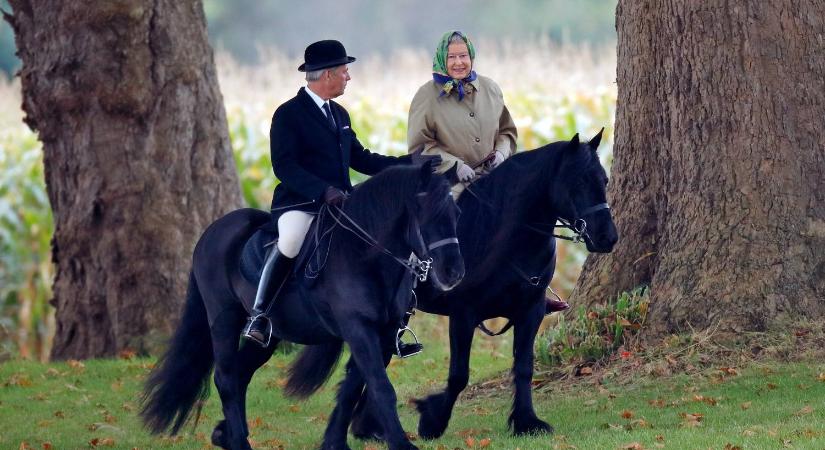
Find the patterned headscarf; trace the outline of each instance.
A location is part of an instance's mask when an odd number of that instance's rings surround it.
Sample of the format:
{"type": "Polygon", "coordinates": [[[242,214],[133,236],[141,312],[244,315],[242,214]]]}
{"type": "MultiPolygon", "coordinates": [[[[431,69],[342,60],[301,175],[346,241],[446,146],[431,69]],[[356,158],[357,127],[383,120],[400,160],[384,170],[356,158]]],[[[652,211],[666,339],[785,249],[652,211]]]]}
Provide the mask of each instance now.
{"type": "Polygon", "coordinates": [[[474,61],[475,55],[474,47],[470,40],[460,31],[451,31],[444,34],[440,41],[433,59],[433,78],[435,82],[442,85],[442,90],[439,96],[448,95],[454,87],[458,88],[459,101],[463,100],[464,94],[464,84],[473,81],[478,77],[476,73],[473,69],[468,76],[461,80],[451,78],[448,74],[447,67],[447,57],[450,38],[454,35],[460,36],[467,46],[471,61],[474,61]]]}

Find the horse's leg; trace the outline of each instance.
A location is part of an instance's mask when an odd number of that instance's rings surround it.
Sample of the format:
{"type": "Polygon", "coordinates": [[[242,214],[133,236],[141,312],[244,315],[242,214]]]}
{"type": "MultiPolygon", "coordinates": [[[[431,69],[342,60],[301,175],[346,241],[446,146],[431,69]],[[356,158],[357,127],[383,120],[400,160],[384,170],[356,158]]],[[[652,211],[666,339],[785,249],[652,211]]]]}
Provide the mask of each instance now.
{"type": "Polygon", "coordinates": [[[550,425],[537,417],[534,410],[532,399],[532,383],[534,364],[534,342],[541,322],[544,316],[545,308],[544,296],[542,295],[533,302],[532,306],[514,319],[514,336],[513,351],[514,355],[513,372],[513,379],[515,391],[512,411],[508,420],[509,426],[515,435],[546,433],[552,433],[553,429],[550,425]]]}
{"type": "Polygon", "coordinates": [[[214,444],[230,450],[251,450],[247,437],[248,433],[245,421],[244,404],[242,396],[245,389],[241,387],[241,382],[239,374],[244,371],[239,367],[238,341],[245,316],[235,309],[226,309],[215,320],[211,328],[215,361],[215,372],[214,381],[220,396],[225,420],[220,422],[213,432],[212,440],[214,444]]]}
{"type": "MultiPolygon", "coordinates": [[[[357,439],[366,440],[376,440],[383,441],[383,431],[371,408],[369,406],[369,397],[367,391],[363,391],[353,413],[350,430],[357,439]]],[[[394,353],[392,348],[385,350],[384,359],[384,364],[385,368],[388,366],[394,353]]]]}
{"type": "Polygon", "coordinates": [[[248,437],[248,423],[246,415],[246,401],[247,389],[254,374],[260,367],[270,359],[280,340],[272,336],[269,347],[263,348],[258,345],[250,345],[250,343],[245,343],[241,348],[238,354],[237,358],[239,365],[238,369],[239,395],[242,403],[240,409],[242,416],[242,420],[244,427],[244,435],[248,437]]]}
{"type": "MultiPolygon", "coordinates": [[[[396,407],[397,397],[393,387],[387,375],[384,365],[384,357],[385,353],[380,335],[373,325],[363,321],[343,328],[344,339],[349,343],[352,356],[366,384],[370,405],[379,421],[390,450],[402,449],[400,450],[417,449],[408,439],[401,425],[396,407]]],[[[353,408],[358,398],[357,391],[353,396],[352,403],[353,408]]]]}
{"type": "Polygon", "coordinates": [[[364,388],[364,379],[354,360],[351,356],[346,366],[346,374],[344,379],[339,386],[337,397],[337,404],[330,417],[324,436],[323,443],[321,447],[322,450],[349,450],[347,443],[347,429],[352,417],[352,413],[355,405],[364,388]]]}
{"type": "Polygon", "coordinates": [[[427,439],[433,439],[442,435],[448,426],[454,404],[459,395],[467,385],[469,380],[469,359],[474,330],[476,325],[475,320],[467,314],[450,316],[450,365],[448,381],[446,389],[441,392],[416,401],[417,408],[421,415],[418,430],[420,437],[427,439]]]}

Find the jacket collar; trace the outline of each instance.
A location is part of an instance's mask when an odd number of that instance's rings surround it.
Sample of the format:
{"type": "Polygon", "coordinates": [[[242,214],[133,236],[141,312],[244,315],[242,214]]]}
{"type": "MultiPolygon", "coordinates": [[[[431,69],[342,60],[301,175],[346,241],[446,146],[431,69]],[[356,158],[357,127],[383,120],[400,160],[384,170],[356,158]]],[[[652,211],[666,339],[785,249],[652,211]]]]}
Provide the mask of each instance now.
{"type": "MultiPolygon", "coordinates": [[[[301,87],[297,96],[301,103],[310,115],[322,125],[324,129],[328,130],[330,133],[337,134],[337,131],[331,129],[325,114],[310,95],[305,87],[301,87]]],[[[338,117],[333,106],[333,101],[329,101],[331,110],[337,123],[338,117]]]]}

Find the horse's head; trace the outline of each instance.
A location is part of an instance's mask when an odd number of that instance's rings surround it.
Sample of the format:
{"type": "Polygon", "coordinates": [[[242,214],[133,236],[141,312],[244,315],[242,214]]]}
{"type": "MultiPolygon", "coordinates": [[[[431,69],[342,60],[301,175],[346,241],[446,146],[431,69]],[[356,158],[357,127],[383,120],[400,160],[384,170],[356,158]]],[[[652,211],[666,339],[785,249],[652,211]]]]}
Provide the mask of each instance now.
{"type": "Polygon", "coordinates": [[[556,184],[556,196],[550,196],[555,203],[554,207],[560,217],[568,222],[575,233],[581,236],[589,252],[609,253],[619,238],[606,199],[607,174],[601,164],[596,151],[602,136],[603,129],[587,143],[580,143],[578,133],[567,143],[560,173],[560,178],[556,184]]]}
{"type": "Polygon", "coordinates": [[[432,259],[429,273],[434,286],[439,290],[446,291],[455,287],[463,278],[465,271],[463,259],[460,252],[456,229],[459,211],[451,194],[447,176],[433,174],[430,166],[425,164],[419,171],[420,182],[418,192],[408,206],[411,227],[408,239],[417,256],[422,260],[432,259]]]}

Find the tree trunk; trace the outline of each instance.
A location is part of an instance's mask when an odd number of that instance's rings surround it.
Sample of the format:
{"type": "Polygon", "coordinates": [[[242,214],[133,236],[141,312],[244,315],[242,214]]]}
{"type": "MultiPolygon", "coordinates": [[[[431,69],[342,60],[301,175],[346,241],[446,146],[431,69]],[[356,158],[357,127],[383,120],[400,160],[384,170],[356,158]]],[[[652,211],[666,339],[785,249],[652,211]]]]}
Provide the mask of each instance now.
{"type": "Polygon", "coordinates": [[[240,192],[202,6],[200,0],[100,0],[90,1],[10,0],[14,15],[6,18],[13,26],[22,63],[21,75],[27,124],[38,133],[44,148],[45,177],[55,221],[52,255],[56,268],[53,305],[57,308],[57,327],[52,356],[59,359],[109,356],[128,348],[143,352],[152,349],[172,330],[184,298],[193,245],[203,229],[219,215],[241,204],[240,192]]]}
{"type": "Polygon", "coordinates": [[[617,9],[618,55],[617,77],[618,93],[614,163],[608,193],[621,240],[612,254],[588,257],[572,299],[587,304],[604,303],[620,292],[644,284],[651,286],[650,322],[653,335],[718,325],[723,331],[763,330],[788,318],[821,317],[825,311],[825,139],[822,128],[825,108],[825,2],[809,0],[690,1],[620,0],[617,9]]]}

